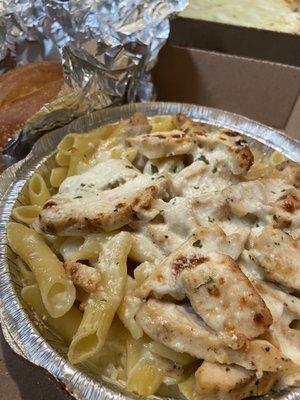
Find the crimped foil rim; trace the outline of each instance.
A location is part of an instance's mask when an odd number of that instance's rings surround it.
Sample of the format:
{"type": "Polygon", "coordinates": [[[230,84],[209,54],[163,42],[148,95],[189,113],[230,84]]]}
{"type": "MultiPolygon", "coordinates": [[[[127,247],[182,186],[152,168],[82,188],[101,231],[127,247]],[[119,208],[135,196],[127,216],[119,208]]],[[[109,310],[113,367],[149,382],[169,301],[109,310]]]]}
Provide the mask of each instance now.
{"type": "MultiPolygon", "coordinates": [[[[21,190],[30,176],[51,156],[62,137],[69,132],[76,132],[85,131],[96,126],[118,121],[122,118],[128,118],[135,112],[143,112],[148,116],[180,113],[188,115],[193,118],[215,125],[233,129],[268,146],[281,152],[294,161],[300,162],[300,142],[287,137],[281,132],[239,115],[219,110],[190,104],[156,102],[158,103],[141,103],[100,110],[76,120],[64,127],[56,130],[44,136],[37,141],[32,150],[26,158],[10,167],[1,175],[0,190],[0,320],[5,338],[14,351],[33,363],[44,368],[65,386],[66,390],[78,400],[86,400],[131,399],[137,396],[123,392],[106,383],[96,381],[83,372],[79,371],[53,349],[39,333],[23,307],[16,293],[7,261],[7,248],[6,225],[10,218],[12,208],[21,190]]],[[[293,399],[300,398],[299,392],[290,390],[283,398],[293,399]]]]}

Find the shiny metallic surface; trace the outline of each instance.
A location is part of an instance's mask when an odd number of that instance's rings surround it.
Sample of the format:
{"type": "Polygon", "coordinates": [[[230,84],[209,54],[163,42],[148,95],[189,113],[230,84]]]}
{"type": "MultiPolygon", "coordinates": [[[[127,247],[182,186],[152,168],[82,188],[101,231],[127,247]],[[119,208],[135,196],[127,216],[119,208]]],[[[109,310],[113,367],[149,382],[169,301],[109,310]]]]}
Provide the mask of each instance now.
{"type": "Polygon", "coordinates": [[[159,51],[169,36],[169,16],[182,10],[187,4],[187,0],[68,0],[1,0],[0,5],[0,74],[15,66],[43,60],[62,60],[65,84],[57,98],[46,105],[28,120],[15,139],[10,141],[5,150],[6,156],[1,160],[8,165],[25,156],[37,138],[45,132],[67,123],[78,117],[94,110],[136,101],[148,101],[154,98],[154,91],[149,72],[155,63],[159,51]]]}
{"type": "MultiPolygon", "coordinates": [[[[250,142],[260,142],[267,153],[272,149],[276,149],[295,161],[300,162],[300,143],[291,139],[272,129],[243,117],[229,113],[203,107],[185,104],[171,103],[140,103],[97,111],[74,121],[69,125],[55,131],[40,138],[26,158],[10,167],[2,174],[0,181],[0,193],[1,199],[0,212],[0,319],[6,340],[15,351],[31,362],[46,369],[77,399],[85,400],[128,399],[137,398],[112,382],[102,380],[91,365],[87,364],[74,367],[66,360],[66,347],[59,337],[31,312],[26,307],[20,298],[20,292],[22,285],[20,275],[14,263],[13,256],[7,244],[5,224],[11,219],[11,211],[15,204],[22,201],[20,193],[30,177],[37,171],[43,174],[47,174],[53,161],[53,154],[60,139],[69,132],[85,132],[95,127],[118,121],[122,118],[129,118],[135,111],[143,112],[148,116],[181,113],[210,124],[227,127],[242,133],[250,138],[250,142]]],[[[295,400],[300,398],[300,389],[295,389],[282,393],[273,393],[263,398],[270,399],[295,400]]]]}

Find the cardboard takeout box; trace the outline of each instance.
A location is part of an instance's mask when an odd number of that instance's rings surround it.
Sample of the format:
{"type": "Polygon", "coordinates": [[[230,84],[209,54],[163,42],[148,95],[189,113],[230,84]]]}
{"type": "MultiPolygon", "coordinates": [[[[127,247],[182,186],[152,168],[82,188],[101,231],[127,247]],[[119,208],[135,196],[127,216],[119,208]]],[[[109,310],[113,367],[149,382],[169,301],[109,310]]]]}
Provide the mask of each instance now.
{"type": "Polygon", "coordinates": [[[240,114],[286,132],[290,136],[300,139],[300,68],[210,52],[202,50],[167,45],[163,50],[153,74],[158,94],[158,100],[193,103],[216,108],[240,114]]]}
{"type": "Polygon", "coordinates": [[[270,32],[254,29],[229,26],[210,22],[181,19],[173,20],[170,39],[160,54],[158,62],[153,72],[153,76],[158,94],[158,100],[193,103],[216,108],[240,114],[283,131],[290,136],[300,140],[300,36],[270,32]],[[232,29],[243,32],[243,37],[238,40],[232,33],[232,29]],[[262,52],[267,43],[271,46],[269,53],[262,52]],[[204,28],[199,32],[198,27],[204,28]]]}

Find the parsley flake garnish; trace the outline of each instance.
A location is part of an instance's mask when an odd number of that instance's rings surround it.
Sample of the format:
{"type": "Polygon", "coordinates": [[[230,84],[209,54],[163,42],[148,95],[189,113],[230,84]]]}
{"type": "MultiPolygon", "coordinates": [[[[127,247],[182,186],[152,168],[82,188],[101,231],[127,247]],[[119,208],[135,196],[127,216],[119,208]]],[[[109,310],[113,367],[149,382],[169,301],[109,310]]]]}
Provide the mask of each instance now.
{"type": "Polygon", "coordinates": [[[209,163],[208,159],[203,155],[202,154],[199,158],[198,156],[198,160],[201,161],[202,161],[208,165],[209,163]]]}
{"type": "Polygon", "coordinates": [[[213,174],[214,172],[214,175],[217,171],[217,167],[214,167],[212,171],[213,174]]]}
{"type": "Polygon", "coordinates": [[[209,276],[209,277],[205,283],[205,284],[209,284],[214,282],[214,281],[213,277],[209,276]]]}
{"type": "Polygon", "coordinates": [[[151,164],[151,170],[152,174],[158,173],[158,169],[156,165],[151,164]]]}
{"type": "Polygon", "coordinates": [[[193,243],[193,247],[203,248],[201,247],[203,246],[201,240],[198,240],[193,243]]]}
{"type": "Polygon", "coordinates": [[[74,197],[74,199],[78,199],[84,197],[82,196],[78,196],[74,197]]]}
{"type": "Polygon", "coordinates": [[[193,186],[194,189],[199,189],[199,186],[193,186]]]}

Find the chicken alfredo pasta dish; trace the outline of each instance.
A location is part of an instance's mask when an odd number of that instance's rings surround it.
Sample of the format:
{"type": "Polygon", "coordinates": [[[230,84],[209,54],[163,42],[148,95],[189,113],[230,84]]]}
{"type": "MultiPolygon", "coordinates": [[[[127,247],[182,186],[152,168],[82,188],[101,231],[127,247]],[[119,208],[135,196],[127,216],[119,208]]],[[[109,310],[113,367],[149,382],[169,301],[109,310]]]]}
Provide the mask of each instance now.
{"type": "Polygon", "coordinates": [[[279,153],[264,154],[255,143],[251,149],[245,139],[236,132],[196,122],[182,115],[147,118],[138,112],[129,120],[99,128],[84,134],[68,134],[59,144],[50,176],[35,174],[26,187],[26,203],[13,209],[13,220],[7,227],[8,242],[15,255],[23,277],[22,298],[29,307],[69,345],[68,358],[72,364],[90,362],[97,366],[100,376],[108,377],[139,395],[184,395],[188,400],[213,399],[237,399],[264,394],[273,389],[300,385],[300,299],[296,296],[300,289],[300,166],[284,159],[279,153]]]}

